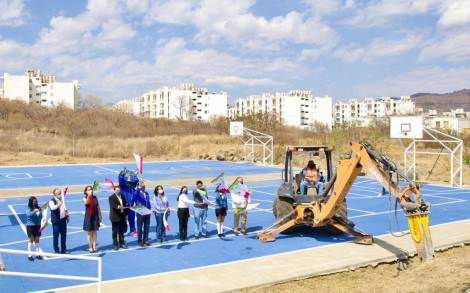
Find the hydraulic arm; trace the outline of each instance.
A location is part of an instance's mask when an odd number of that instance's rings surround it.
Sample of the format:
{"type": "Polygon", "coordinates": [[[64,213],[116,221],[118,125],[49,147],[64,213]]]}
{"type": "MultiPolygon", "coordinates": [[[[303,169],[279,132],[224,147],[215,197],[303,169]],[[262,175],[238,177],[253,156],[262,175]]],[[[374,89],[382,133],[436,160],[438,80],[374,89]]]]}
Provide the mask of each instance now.
{"type": "Polygon", "coordinates": [[[364,234],[353,229],[353,223],[337,216],[341,209],[345,209],[345,198],[356,178],[362,172],[378,181],[398,203],[408,218],[410,233],[415,243],[419,257],[425,260],[432,259],[434,252],[428,223],[429,205],[421,197],[419,186],[416,182],[409,182],[402,188],[392,180],[390,174],[400,174],[393,163],[384,156],[373,150],[368,144],[351,143],[351,155],[348,159],[339,160],[336,170],[320,196],[312,202],[299,204],[294,203],[294,208],[292,212],[274,223],[274,225],[257,234],[257,238],[262,241],[275,241],[275,235],[291,228],[299,224],[315,227],[328,226],[332,228],[349,234],[355,237],[355,242],[361,244],[373,244],[372,236],[364,234]]]}

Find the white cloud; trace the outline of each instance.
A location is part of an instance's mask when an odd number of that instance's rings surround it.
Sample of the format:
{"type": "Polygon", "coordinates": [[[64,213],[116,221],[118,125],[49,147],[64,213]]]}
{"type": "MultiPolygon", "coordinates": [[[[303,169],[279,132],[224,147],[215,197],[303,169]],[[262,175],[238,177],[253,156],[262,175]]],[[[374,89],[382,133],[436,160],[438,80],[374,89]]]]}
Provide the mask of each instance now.
{"type": "Polygon", "coordinates": [[[449,33],[445,34],[442,38],[436,40],[422,49],[419,57],[420,61],[428,61],[434,59],[441,59],[448,60],[452,62],[456,62],[470,60],[470,31],[466,32],[461,32],[449,33]]]}
{"type": "Polygon", "coordinates": [[[436,66],[412,70],[397,76],[392,76],[379,81],[363,84],[355,88],[354,91],[357,95],[364,96],[380,96],[389,95],[393,96],[408,95],[420,92],[434,92],[439,93],[450,92],[458,89],[469,88],[470,84],[470,67],[464,66],[456,68],[446,69],[436,66]]]}
{"type": "Polygon", "coordinates": [[[276,83],[270,78],[245,78],[237,76],[217,76],[213,77],[209,77],[205,79],[205,82],[209,84],[214,84],[230,86],[258,86],[269,85],[273,85],[276,83]]]}
{"type": "Polygon", "coordinates": [[[470,1],[466,0],[452,0],[454,1],[449,1],[446,4],[442,15],[438,22],[441,27],[448,27],[465,25],[470,23],[470,1]]]}
{"type": "Polygon", "coordinates": [[[399,39],[391,39],[375,38],[367,47],[363,48],[352,45],[348,45],[337,49],[334,53],[335,57],[347,63],[353,63],[360,60],[368,62],[373,62],[373,61],[394,56],[398,56],[415,48],[419,45],[422,39],[420,36],[414,35],[407,35],[406,37],[399,39]]]}
{"type": "Polygon", "coordinates": [[[0,26],[17,26],[21,25],[25,23],[24,19],[27,17],[24,11],[24,4],[22,0],[0,0],[0,26]]]}
{"type": "Polygon", "coordinates": [[[223,41],[249,49],[270,50],[278,50],[283,42],[292,42],[298,44],[309,44],[322,47],[336,44],[339,38],[336,32],[317,18],[306,18],[300,12],[292,11],[285,15],[277,16],[271,18],[259,17],[250,12],[250,8],[256,2],[252,0],[204,0],[199,2],[193,1],[182,1],[170,0],[156,2],[151,8],[145,17],[145,23],[149,25],[156,22],[163,23],[185,25],[193,25],[198,29],[194,38],[201,44],[213,44],[223,41]]]}
{"type": "Polygon", "coordinates": [[[420,0],[416,1],[404,0],[381,0],[379,1],[369,1],[366,5],[357,8],[353,17],[344,21],[344,24],[361,27],[371,27],[385,24],[395,17],[400,16],[411,16],[426,13],[432,10],[438,11],[443,2],[451,0],[420,0]]]}

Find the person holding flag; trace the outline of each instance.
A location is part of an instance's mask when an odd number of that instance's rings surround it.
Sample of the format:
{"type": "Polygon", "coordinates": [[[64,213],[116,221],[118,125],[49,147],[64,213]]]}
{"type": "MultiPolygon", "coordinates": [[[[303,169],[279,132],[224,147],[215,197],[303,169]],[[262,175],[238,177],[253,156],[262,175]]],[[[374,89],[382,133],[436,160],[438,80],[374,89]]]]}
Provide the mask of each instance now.
{"type": "Polygon", "coordinates": [[[194,219],[195,223],[195,239],[199,239],[200,232],[203,238],[208,238],[207,231],[207,220],[208,202],[209,204],[208,195],[206,189],[205,189],[202,181],[198,180],[196,183],[196,188],[193,192],[194,207],[193,212],[194,219]]]}
{"type": "Polygon", "coordinates": [[[251,193],[247,185],[245,185],[242,177],[237,177],[236,179],[228,189],[231,193],[232,203],[232,207],[234,211],[234,229],[233,227],[234,234],[238,236],[239,232],[238,228],[239,226],[239,220],[241,215],[241,233],[246,236],[247,211],[247,207],[251,200],[251,193]]]}
{"type": "MultiPolygon", "coordinates": [[[[150,217],[151,213],[145,214],[136,213],[137,215],[137,232],[138,244],[142,247],[150,245],[148,235],[149,237],[150,217]]],[[[133,200],[136,207],[142,206],[149,210],[151,209],[151,204],[149,194],[145,190],[145,184],[142,180],[138,182],[138,186],[135,191],[133,200]]]]}
{"type": "Polygon", "coordinates": [[[179,194],[177,197],[177,212],[179,223],[179,239],[182,241],[186,241],[188,240],[187,233],[187,227],[189,216],[189,206],[190,204],[194,204],[195,202],[191,200],[189,200],[188,195],[188,190],[187,186],[182,186],[180,190],[179,194]]]}
{"type": "MultiPolygon", "coordinates": [[[[36,253],[40,251],[39,241],[41,234],[40,227],[41,229],[41,221],[43,217],[42,211],[42,207],[39,207],[36,196],[31,196],[28,201],[28,207],[26,213],[26,228],[28,239],[28,252],[31,252],[33,248],[34,243],[36,253]]],[[[28,255],[28,260],[33,261],[34,259],[32,255],[28,255]]],[[[39,259],[43,259],[40,255],[35,258],[39,259]]],[[[43,206],[47,209],[47,203],[43,206]]]]}
{"type": "Polygon", "coordinates": [[[165,241],[166,233],[166,229],[165,224],[168,217],[170,213],[170,209],[169,202],[166,196],[162,185],[157,185],[154,190],[153,204],[152,210],[154,211],[156,222],[156,239],[162,243],[165,241]]]}
{"type": "Polygon", "coordinates": [[[85,207],[85,214],[83,226],[83,230],[87,232],[87,238],[89,246],[89,252],[92,253],[96,252],[97,232],[99,229],[100,224],[102,220],[101,211],[99,204],[98,198],[93,194],[93,186],[87,185],[84,190],[84,196],[82,200],[85,207]]]}
{"type": "Polygon", "coordinates": [[[66,247],[67,225],[69,215],[65,203],[65,199],[66,190],[65,188],[63,196],[60,188],[54,188],[52,192],[52,197],[48,204],[51,211],[51,220],[53,231],[53,244],[54,252],[57,253],[68,254],[66,247]],[[61,242],[60,249],[58,244],[59,234],[61,242]]]}
{"type": "Polygon", "coordinates": [[[228,205],[225,187],[221,185],[217,185],[215,192],[217,193],[217,195],[215,201],[215,213],[217,220],[217,225],[218,237],[225,237],[224,228],[224,220],[227,214],[227,209],[228,205]]]}

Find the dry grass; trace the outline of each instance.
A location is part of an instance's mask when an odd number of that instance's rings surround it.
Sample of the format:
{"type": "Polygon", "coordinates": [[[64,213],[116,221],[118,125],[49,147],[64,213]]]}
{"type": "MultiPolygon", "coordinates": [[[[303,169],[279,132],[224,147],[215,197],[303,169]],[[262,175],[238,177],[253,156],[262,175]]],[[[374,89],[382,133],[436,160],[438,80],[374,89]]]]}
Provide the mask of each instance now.
{"type": "MultiPolygon", "coordinates": [[[[243,148],[238,139],[228,136],[228,120],[218,119],[210,122],[190,121],[171,121],[163,119],[140,119],[104,108],[91,109],[87,108],[74,111],[64,108],[49,109],[35,105],[27,105],[19,101],[0,100],[0,165],[10,165],[60,162],[65,163],[119,161],[130,159],[133,152],[141,154],[148,160],[199,159],[203,156],[215,159],[217,155],[226,156],[232,154],[237,158],[243,158],[243,148]]],[[[387,154],[401,166],[403,165],[402,147],[399,142],[388,137],[388,126],[380,124],[368,128],[348,127],[337,128],[330,132],[320,125],[316,125],[317,131],[310,131],[284,126],[272,115],[257,114],[236,119],[245,121],[245,127],[272,134],[275,140],[274,153],[274,164],[283,164],[286,145],[331,145],[336,148],[335,159],[342,157],[349,151],[348,142],[353,141],[368,141],[380,151],[387,154]]],[[[450,165],[448,158],[442,155],[436,163],[436,157],[427,157],[419,158],[418,173],[419,179],[445,182],[449,180],[448,172],[450,165]],[[436,164],[432,175],[427,172],[436,164]]],[[[470,178],[470,138],[468,134],[465,138],[465,160],[467,164],[464,169],[464,178],[470,178]]],[[[308,158],[300,158],[294,163],[299,166],[305,165],[308,158]]]]}
{"type": "Polygon", "coordinates": [[[253,293],[314,292],[319,293],[326,292],[330,293],[389,292],[397,293],[416,292],[430,293],[453,292],[457,293],[470,291],[470,245],[460,248],[456,248],[437,254],[436,258],[431,262],[425,263],[421,263],[415,258],[411,259],[407,269],[403,271],[397,271],[397,264],[383,264],[374,268],[370,267],[358,269],[354,271],[322,276],[265,287],[241,290],[244,293],[253,293]]]}

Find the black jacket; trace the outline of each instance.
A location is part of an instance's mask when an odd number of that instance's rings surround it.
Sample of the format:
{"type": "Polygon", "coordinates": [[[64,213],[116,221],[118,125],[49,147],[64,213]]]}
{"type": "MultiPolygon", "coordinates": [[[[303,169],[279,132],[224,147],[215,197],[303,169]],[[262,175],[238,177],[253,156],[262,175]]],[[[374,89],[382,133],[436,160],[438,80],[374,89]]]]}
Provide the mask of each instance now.
{"type": "MultiPolygon", "coordinates": [[[[109,199],[109,203],[110,209],[109,217],[111,222],[119,222],[123,220],[125,220],[125,218],[127,214],[127,209],[121,210],[117,208],[120,204],[119,200],[116,194],[112,194],[108,199],[109,199]]],[[[127,207],[125,196],[121,195],[122,202],[122,206],[127,207]]]]}

